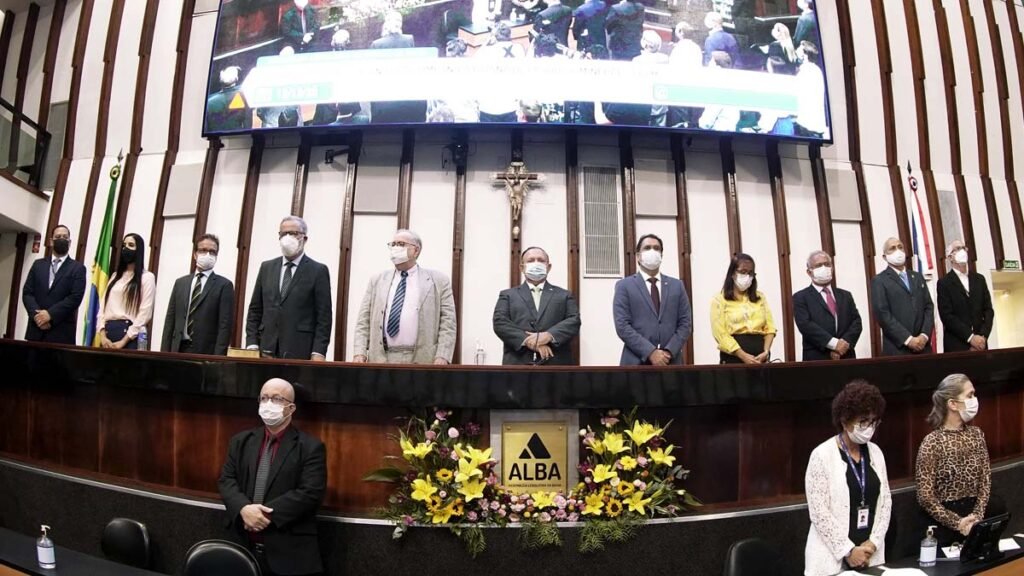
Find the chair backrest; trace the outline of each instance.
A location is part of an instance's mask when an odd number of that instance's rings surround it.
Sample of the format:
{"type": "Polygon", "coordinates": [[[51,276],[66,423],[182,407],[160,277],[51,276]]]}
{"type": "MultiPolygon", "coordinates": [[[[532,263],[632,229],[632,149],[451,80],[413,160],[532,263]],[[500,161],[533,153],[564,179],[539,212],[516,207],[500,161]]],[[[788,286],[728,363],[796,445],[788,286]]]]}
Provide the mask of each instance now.
{"type": "Polygon", "coordinates": [[[196,544],[187,552],[184,567],[184,576],[262,576],[260,568],[256,560],[250,552],[238,544],[223,540],[205,540],[196,544]]]}
{"type": "Polygon", "coordinates": [[[106,558],[115,562],[145,569],[149,568],[151,555],[150,550],[150,539],[146,526],[138,521],[126,518],[115,518],[108,523],[103,532],[101,543],[102,550],[106,558]]]}
{"type": "Polygon", "coordinates": [[[779,554],[766,542],[757,538],[752,538],[739,541],[732,544],[727,554],[724,576],[782,576],[779,554]]]}

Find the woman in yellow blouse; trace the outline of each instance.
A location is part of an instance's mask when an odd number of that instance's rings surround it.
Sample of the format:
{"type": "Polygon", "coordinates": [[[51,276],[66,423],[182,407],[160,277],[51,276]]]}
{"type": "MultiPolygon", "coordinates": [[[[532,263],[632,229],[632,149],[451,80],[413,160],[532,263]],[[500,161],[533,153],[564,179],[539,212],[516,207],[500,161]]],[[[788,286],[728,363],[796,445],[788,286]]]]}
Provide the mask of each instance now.
{"type": "Polygon", "coordinates": [[[721,364],[736,363],[756,364],[769,362],[770,349],[776,333],[770,309],[763,294],[757,290],[755,263],[752,257],[740,252],[731,260],[721,292],[713,299],[711,307],[711,320],[712,332],[720,351],[721,364]]]}

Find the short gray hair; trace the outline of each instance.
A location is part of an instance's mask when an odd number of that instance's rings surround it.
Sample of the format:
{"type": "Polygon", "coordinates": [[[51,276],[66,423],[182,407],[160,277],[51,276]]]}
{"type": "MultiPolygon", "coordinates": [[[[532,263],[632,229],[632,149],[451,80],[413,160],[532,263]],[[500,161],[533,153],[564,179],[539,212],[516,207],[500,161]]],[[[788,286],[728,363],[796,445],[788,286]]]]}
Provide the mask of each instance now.
{"type": "Polygon", "coordinates": [[[409,236],[414,244],[422,250],[422,241],[419,235],[412,231],[408,229],[399,229],[393,234],[396,235],[403,234],[409,236]]]}
{"type": "Polygon", "coordinates": [[[937,429],[941,427],[945,421],[948,411],[947,404],[949,400],[956,400],[963,392],[966,384],[970,382],[969,378],[965,375],[960,373],[955,373],[947,376],[942,380],[935,391],[932,396],[933,407],[927,418],[927,422],[934,428],[937,429]]]}
{"type": "Polygon", "coordinates": [[[816,250],[811,252],[807,258],[806,267],[809,271],[811,268],[811,263],[814,258],[821,255],[827,256],[830,262],[832,259],[831,255],[827,252],[823,250],[816,250]]]}
{"type": "Polygon", "coordinates": [[[955,239],[948,244],[946,250],[946,255],[948,256],[952,254],[955,245],[958,243],[966,247],[966,245],[964,241],[960,239],[955,239]]]}
{"type": "Polygon", "coordinates": [[[306,223],[304,219],[298,216],[294,215],[290,215],[282,219],[281,224],[289,221],[298,224],[303,235],[308,235],[308,228],[306,223]]]}

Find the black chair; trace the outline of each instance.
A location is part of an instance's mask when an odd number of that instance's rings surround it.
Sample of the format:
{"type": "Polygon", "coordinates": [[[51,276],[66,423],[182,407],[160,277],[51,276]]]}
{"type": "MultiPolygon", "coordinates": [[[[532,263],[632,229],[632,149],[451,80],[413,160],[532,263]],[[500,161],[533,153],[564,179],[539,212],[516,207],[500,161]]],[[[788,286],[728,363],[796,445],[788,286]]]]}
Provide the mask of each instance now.
{"type": "Polygon", "coordinates": [[[101,543],[102,550],[106,558],[115,562],[143,569],[148,569],[150,565],[150,539],[146,526],[138,521],[126,518],[115,518],[108,523],[103,532],[101,543]]]}
{"type": "Polygon", "coordinates": [[[221,540],[206,540],[193,545],[187,553],[183,572],[184,576],[262,576],[261,570],[256,560],[250,552],[241,546],[232,542],[221,540]]]}
{"type": "Polygon", "coordinates": [[[727,554],[724,573],[725,576],[782,576],[781,560],[777,552],[763,540],[756,538],[752,538],[739,541],[732,544],[727,554]]]}

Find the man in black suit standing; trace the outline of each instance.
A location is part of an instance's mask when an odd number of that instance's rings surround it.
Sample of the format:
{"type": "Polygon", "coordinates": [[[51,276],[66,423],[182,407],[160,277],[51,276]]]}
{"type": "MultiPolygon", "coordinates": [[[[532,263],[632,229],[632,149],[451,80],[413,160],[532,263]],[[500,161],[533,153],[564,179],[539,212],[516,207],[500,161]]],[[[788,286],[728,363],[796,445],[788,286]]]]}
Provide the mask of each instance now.
{"type": "Polygon", "coordinates": [[[947,256],[951,269],[937,284],[937,295],[939,314],[943,324],[944,332],[943,351],[948,352],[974,350],[981,351],[988,349],[987,340],[993,327],[994,313],[990,294],[984,277],[980,274],[968,271],[968,251],[963,241],[955,240],[948,247],[947,256]]]}
{"type": "Polygon", "coordinates": [[[167,310],[160,351],[215,355],[226,355],[234,319],[234,289],[230,280],[213,272],[219,250],[219,240],[214,234],[203,234],[196,243],[193,257],[196,263],[196,272],[179,278],[175,281],[167,310]]]}
{"type": "Polygon", "coordinates": [[[228,527],[236,538],[252,552],[260,564],[263,575],[313,575],[323,571],[317,536],[316,513],[322,503],[326,487],[326,450],[321,441],[298,430],[290,424],[296,409],[294,388],[289,382],[276,378],[267,381],[262,388],[259,399],[259,415],[265,425],[241,432],[231,439],[218,483],[218,487],[226,509],[228,527]]]}
{"type": "Polygon", "coordinates": [[[40,258],[33,263],[23,289],[22,300],[30,318],[25,337],[28,341],[48,342],[74,345],[76,341],[77,313],[86,289],[86,271],[84,265],[69,257],[70,231],[65,225],[57,225],[51,233],[52,256],[48,258],[40,258]]]}
{"type": "Polygon", "coordinates": [[[521,268],[527,280],[517,287],[504,290],[500,293],[493,313],[493,328],[495,333],[504,343],[503,365],[517,365],[547,363],[557,365],[575,365],[570,343],[578,335],[581,324],[577,303],[571,293],[546,281],[551,268],[548,254],[541,247],[529,247],[521,254],[521,268]]]}
{"type": "Polygon", "coordinates": [[[793,294],[794,318],[803,339],[803,361],[849,359],[856,358],[855,347],[862,331],[861,317],[850,292],[831,286],[833,278],[833,265],[831,256],[826,252],[820,250],[810,253],[806,265],[806,272],[813,284],[793,294]]]}
{"type": "Polygon", "coordinates": [[[325,360],[332,327],[332,308],[329,270],[326,266],[313,260],[304,254],[308,229],[304,220],[296,216],[288,216],[281,221],[279,232],[282,256],[262,262],[249,305],[246,329],[247,349],[260,350],[262,356],[276,358],[325,360]]]}
{"type": "Polygon", "coordinates": [[[919,354],[932,352],[930,338],[934,325],[934,306],[924,278],[906,266],[906,256],[902,242],[896,238],[888,238],[883,245],[883,257],[889,266],[872,280],[872,303],[877,321],[881,328],[883,337],[882,354],[886,356],[919,354]]]}

